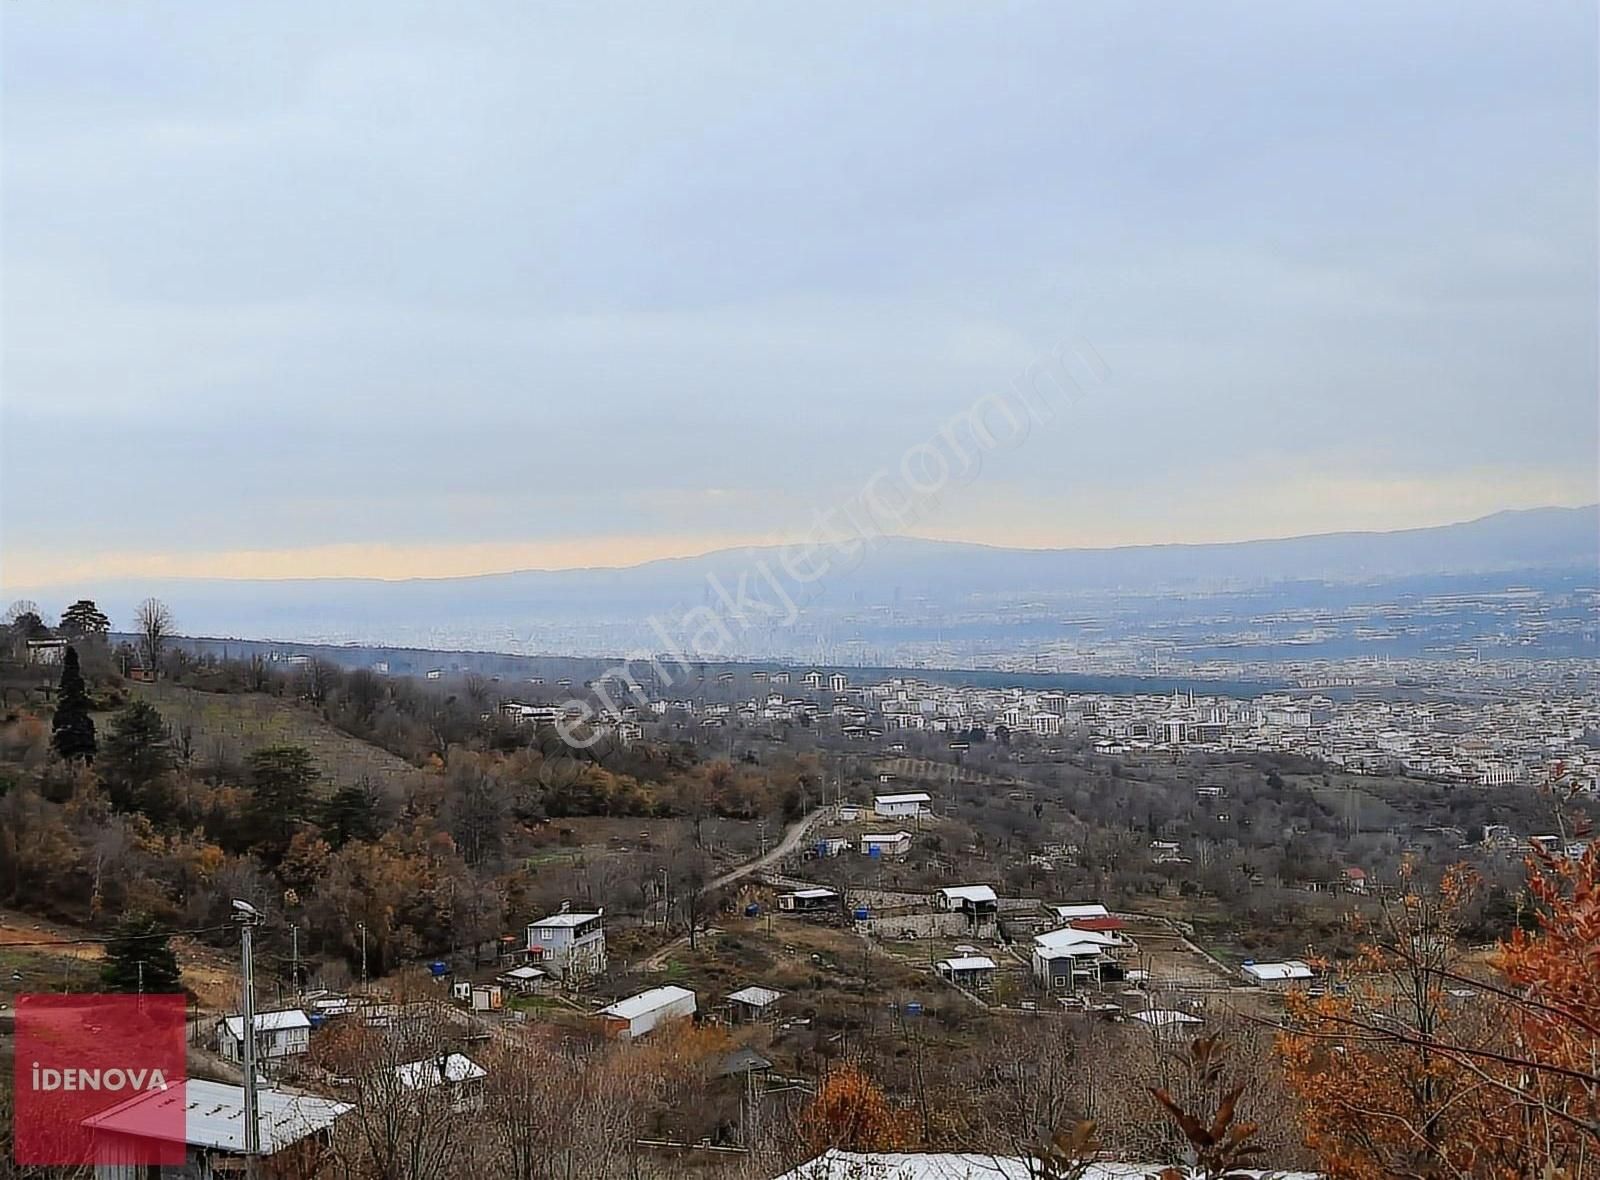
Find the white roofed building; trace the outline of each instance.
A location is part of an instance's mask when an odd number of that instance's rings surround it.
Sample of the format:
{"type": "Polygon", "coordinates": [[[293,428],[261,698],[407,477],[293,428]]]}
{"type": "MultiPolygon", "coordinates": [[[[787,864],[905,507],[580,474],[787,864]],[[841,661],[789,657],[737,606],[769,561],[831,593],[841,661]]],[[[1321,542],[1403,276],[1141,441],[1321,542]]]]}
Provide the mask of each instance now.
{"type": "MultiPolygon", "coordinates": [[[[311,1022],[308,1016],[298,1008],[255,1014],[254,1019],[255,1040],[254,1058],[259,1063],[302,1054],[308,1051],[311,1022]]],[[[244,1020],[242,1016],[223,1017],[217,1024],[217,1046],[219,1054],[231,1062],[240,1063],[243,1059],[244,1020]]]]}
{"type": "MultiPolygon", "coordinates": [[[[191,1078],[166,1090],[146,1091],[85,1120],[83,1125],[91,1130],[97,1180],[143,1180],[153,1174],[194,1177],[204,1180],[220,1175],[242,1175],[244,1159],[244,1092],[242,1087],[191,1078]],[[150,1138],[161,1134],[157,1129],[182,1126],[186,1164],[154,1170],[150,1164],[150,1138]],[[182,1106],[181,1124],[172,1107],[182,1106]]],[[[348,1103],[261,1087],[256,1094],[259,1152],[270,1163],[271,1157],[313,1139],[327,1144],[334,1122],[353,1107],[348,1103]]]]}
{"type": "Polygon", "coordinates": [[[874,813],[881,818],[910,817],[917,817],[928,813],[931,808],[931,796],[924,792],[913,792],[874,796],[874,813]]]}
{"type": "Polygon", "coordinates": [[[696,1011],[696,993],[688,989],[671,985],[648,990],[603,1008],[598,1013],[607,1035],[621,1039],[633,1039],[645,1035],[669,1020],[692,1018],[696,1011]]]}
{"type": "Polygon", "coordinates": [[[1246,978],[1259,986],[1273,990],[1286,990],[1306,986],[1314,977],[1314,970],[1309,964],[1298,960],[1262,963],[1245,962],[1241,969],[1246,978]]]}
{"type": "Polygon", "coordinates": [[[531,964],[543,968],[555,977],[568,981],[602,973],[606,967],[606,952],[602,909],[591,912],[573,912],[564,907],[561,912],[529,924],[527,928],[528,953],[531,964]]]}

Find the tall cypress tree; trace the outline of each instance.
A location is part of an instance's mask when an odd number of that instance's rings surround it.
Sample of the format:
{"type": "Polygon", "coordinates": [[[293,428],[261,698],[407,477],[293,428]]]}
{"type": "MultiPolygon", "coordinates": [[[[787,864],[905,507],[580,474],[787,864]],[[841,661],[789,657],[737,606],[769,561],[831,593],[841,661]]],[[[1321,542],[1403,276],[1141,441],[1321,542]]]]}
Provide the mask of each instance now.
{"type": "Polygon", "coordinates": [[[91,704],[75,647],[68,646],[64,655],[55,713],[52,728],[52,745],[63,760],[92,762],[97,751],[96,729],[90,712],[91,704]]]}

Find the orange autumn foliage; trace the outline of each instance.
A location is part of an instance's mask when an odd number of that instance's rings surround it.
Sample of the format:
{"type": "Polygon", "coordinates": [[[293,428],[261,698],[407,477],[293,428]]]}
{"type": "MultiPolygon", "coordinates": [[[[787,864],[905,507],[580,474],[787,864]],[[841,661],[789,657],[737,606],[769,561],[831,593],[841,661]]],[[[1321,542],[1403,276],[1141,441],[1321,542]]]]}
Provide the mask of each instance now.
{"type": "Polygon", "coordinates": [[[804,1111],[801,1130],[809,1144],[818,1151],[834,1146],[849,1151],[889,1151],[909,1147],[911,1140],[907,1115],[889,1102],[883,1090],[854,1062],[843,1062],[829,1069],[819,1083],[816,1094],[804,1111]]]}
{"type": "Polygon", "coordinates": [[[1457,951],[1458,918],[1476,883],[1465,870],[1452,870],[1434,892],[1402,882],[1403,900],[1348,974],[1346,995],[1290,1000],[1289,1028],[1277,1045],[1291,1091],[1299,1098],[1306,1137],[1331,1180],[1375,1180],[1392,1176],[1567,1180],[1592,1172],[1600,1148],[1600,890],[1596,884],[1597,852],[1593,846],[1580,860],[1540,856],[1529,863],[1529,890],[1539,905],[1537,930],[1516,932],[1485,966],[1462,962],[1457,951]]]}

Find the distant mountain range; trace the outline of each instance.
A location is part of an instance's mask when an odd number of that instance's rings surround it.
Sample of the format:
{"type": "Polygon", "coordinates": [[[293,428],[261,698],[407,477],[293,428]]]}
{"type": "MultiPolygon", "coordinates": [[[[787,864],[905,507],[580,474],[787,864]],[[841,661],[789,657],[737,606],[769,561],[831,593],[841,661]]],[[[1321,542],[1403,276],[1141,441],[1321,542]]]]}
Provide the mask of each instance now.
{"type": "MultiPolygon", "coordinates": [[[[1501,512],[1469,522],[1393,532],[1343,533],[1221,544],[1178,544],[1099,549],[1027,550],[900,538],[882,540],[850,570],[836,570],[813,585],[821,595],[807,612],[808,628],[820,619],[901,613],[918,619],[979,618],[1035,601],[1068,609],[1074,600],[1105,602],[1165,595],[1233,594],[1298,583],[1359,583],[1447,575],[1563,570],[1583,576],[1600,568],[1600,505],[1501,512]]],[[[743,573],[760,594],[759,566],[779,569],[779,549],[741,548],[620,568],[514,572],[482,576],[392,581],[365,579],[259,580],[165,579],[19,591],[54,612],[77,596],[93,596],[119,625],[126,625],[138,600],[153,593],[170,604],[185,634],[309,641],[411,642],[420,646],[474,646],[489,650],[565,650],[571,654],[603,654],[619,643],[650,643],[643,621],[719,602],[712,578],[731,591],[743,573]]]]}

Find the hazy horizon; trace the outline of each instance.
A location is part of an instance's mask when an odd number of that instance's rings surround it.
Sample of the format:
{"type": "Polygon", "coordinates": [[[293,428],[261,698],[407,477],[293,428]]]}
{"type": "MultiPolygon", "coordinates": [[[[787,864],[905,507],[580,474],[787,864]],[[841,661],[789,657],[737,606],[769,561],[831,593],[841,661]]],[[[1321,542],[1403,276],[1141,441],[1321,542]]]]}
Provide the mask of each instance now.
{"type": "MultiPolygon", "coordinates": [[[[480,577],[526,573],[577,573],[589,571],[626,570],[666,561],[688,561],[746,549],[779,548],[799,543],[796,537],[768,537],[693,551],[669,552],[613,564],[594,563],[545,566],[513,566],[394,576],[366,573],[251,575],[161,573],[151,574],[99,574],[92,579],[99,582],[136,581],[141,575],[172,581],[320,581],[367,580],[389,582],[480,577]]],[[[1508,514],[1546,511],[1600,509],[1600,502],[1563,505],[1551,504],[1522,508],[1509,508],[1465,519],[1386,529],[1335,529],[1317,533],[1252,537],[1164,541],[1139,541],[1121,545],[1045,546],[1007,545],[975,538],[884,535],[887,541],[927,541],[957,545],[968,545],[1019,553],[1097,552],[1133,549],[1243,545],[1281,541],[1313,540],[1324,537],[1396,534],[1471,524],[1508,514]]],[[[0,591],[15,593],[40,591],[71,592],[75,582],[25,584],[0,582],[0,591]]]]}

